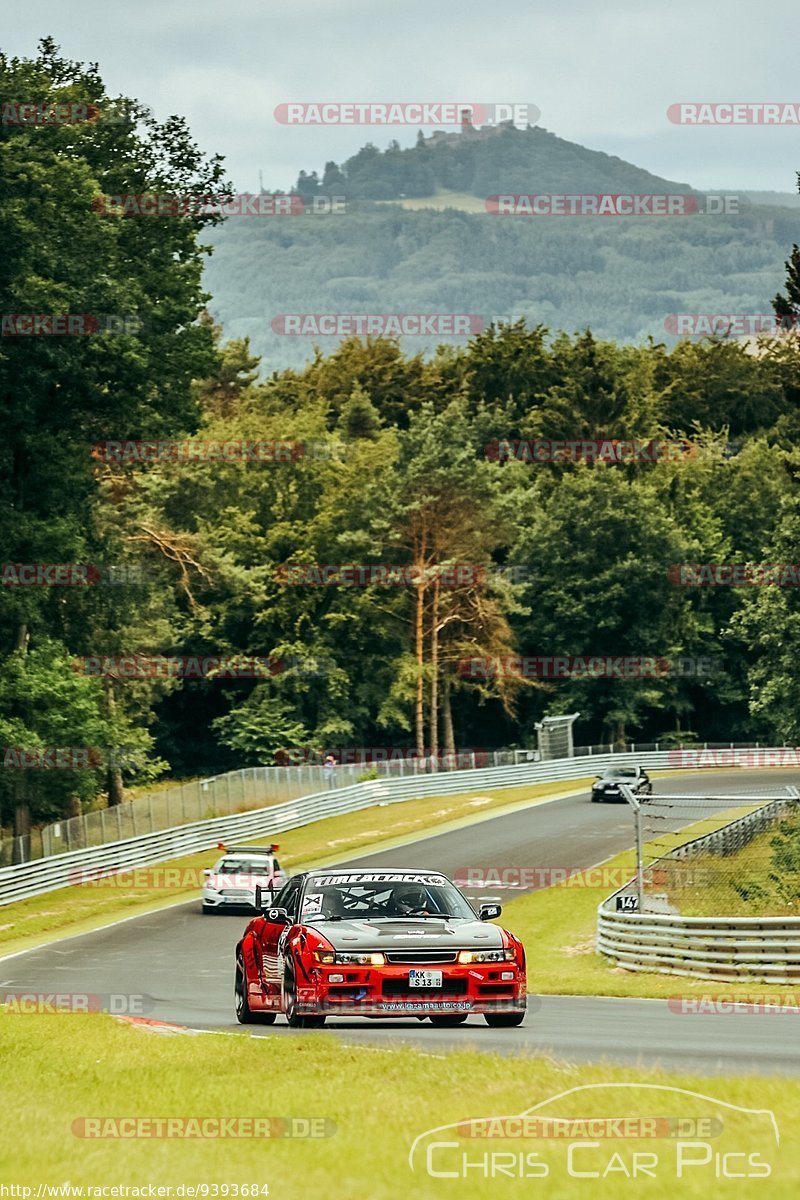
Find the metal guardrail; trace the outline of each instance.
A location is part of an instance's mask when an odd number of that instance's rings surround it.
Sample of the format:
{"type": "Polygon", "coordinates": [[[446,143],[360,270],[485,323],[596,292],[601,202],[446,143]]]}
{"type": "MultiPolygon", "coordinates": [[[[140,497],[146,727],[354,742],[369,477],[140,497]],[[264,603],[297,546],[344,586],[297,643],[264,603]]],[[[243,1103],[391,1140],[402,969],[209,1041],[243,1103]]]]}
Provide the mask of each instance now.
{"type": "MultiPolygon", "coordinates": [[[[591,768],[584,757],[473,770],[465,770],[370,781],[336,789],[330,789],[257,810],[209,819],[87,848],[67,852],[0,869],[0,906],[69,886],[76,881],[78,873],[121,871],[161,862],[215,847],[219,841],[265,838],[331,816],[375,806],[424,797],[579,779],[612,765],[639,764],[650,769],[675,767],[675,751],[656,752],[592,755],[591,768]]],[[[745,757],[753,752],[745,750],[740,752],[745,757]]]]}
{"type": "MultiPolygon", "coordinates": [[[[632,880],[598,905],[596,949],[627,970],[667,974],[728,982],[747,980],[778,983],[800,982],[800,917],[686,916],[674,913],[616,911],[617,896],[635,894],[636,883],[632,880]]],[[[796,788],[794,795],[769,801],[760,810],[747,814],[710,833],[689,841],[648,865],[648,872],[667,862],[688,859],[704,853],[731,855],[749,843],[757,834],[774,825],[783,813],[799,802],[796,788]]]]}
{"type": "MultiPolygon", "coordinates": [[[[0,840],[0,867],[73,850],[83,849],[207,819],[255,809],[302,797],[327,787],[349,786],[372,772],[383,778],[411,777],[453,770],[470,770],[513,765],[530,761],[560,761],[552,755],[529,749],[468,750],[439,756],[436,761],[409,756],[403,751],[389,761],[338,763],[329,777],[321,764],[308,763],[282,767],[252,767],[154,789],[125,803],[57,821],[28,834],[0,840]]],[[[622,748],[606,744],[574,747],[574,757],[596,758],[622,752],[640,756],[665,749],[657,743],[639,744],[631,743],[622,748]]],[[[728,756],[746,749],[764,752],[758,743],[707,743],[670,752],[692,757],[710,752],[724,765],[728,756]]],[[[784,747],[800,767],[800,752],[784,747]]]]}
{"type": "Polygon", "coordinates": [[[538,782],[542,777],[579,778],[586,772],[575,767],[570,775],[568,767],[575,760],[565,760],[565,764],[523,764],[507,767],[459,771],[408,778],[376,780],[320,792],[266,808],[193,823],[85,849],[72,851],[0,869],[0,906],[65,887],[96,871],[112,873],[165,861],[215,847],[218,842],[263,838],[319,820],[369,807],[433,795],[444,795],[538,782]],[[546,768],[562,768],[557,773],[546,768]]]}

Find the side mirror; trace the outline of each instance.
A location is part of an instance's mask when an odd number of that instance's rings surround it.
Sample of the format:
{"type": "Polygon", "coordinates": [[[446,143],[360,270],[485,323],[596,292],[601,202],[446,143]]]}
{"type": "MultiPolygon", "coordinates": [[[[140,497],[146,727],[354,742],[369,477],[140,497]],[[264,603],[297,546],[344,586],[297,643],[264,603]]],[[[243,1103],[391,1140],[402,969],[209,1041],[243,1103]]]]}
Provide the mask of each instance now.
{"type": "Polygon", "coordinates": [[[270,923],[284,926],[290,924],[288,912],[285,908],[264,908],[263,913],[266,920],[270,923]]]}
{"type": "Polygon", "coordinates": [[[494,919],[500,916],[502,911],[502,906],[497,903],[484,903],[479,906],[478,916],[481,921],[486,921],[494,919]]]}
{"type": "Polygon", "coordinates": [[[204,869],[203,872],[203,876],[207,878],[211,876],[212,874],[212,870],[210,869],[204,869]]]}

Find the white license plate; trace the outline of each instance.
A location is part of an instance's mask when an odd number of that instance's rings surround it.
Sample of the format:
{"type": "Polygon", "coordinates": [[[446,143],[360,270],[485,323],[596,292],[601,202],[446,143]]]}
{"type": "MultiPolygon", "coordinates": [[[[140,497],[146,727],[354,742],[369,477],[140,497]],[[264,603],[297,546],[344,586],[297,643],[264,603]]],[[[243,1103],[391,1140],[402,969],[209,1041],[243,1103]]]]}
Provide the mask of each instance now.
{"type": "Polygon", "coordinates": [[[409,971],[409,984],[411,988],[418,987],[442,987],[442,972],[433,970],[423,970],[413,969],[409,971]]]}

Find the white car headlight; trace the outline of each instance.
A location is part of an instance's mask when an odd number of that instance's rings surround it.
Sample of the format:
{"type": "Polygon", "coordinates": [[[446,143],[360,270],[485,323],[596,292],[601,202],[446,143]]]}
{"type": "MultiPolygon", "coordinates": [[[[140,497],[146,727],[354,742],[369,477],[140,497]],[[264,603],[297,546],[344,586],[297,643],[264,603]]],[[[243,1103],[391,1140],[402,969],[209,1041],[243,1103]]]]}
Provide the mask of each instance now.
{"type": "Polygon", "coordinates": [[[513,961],[515,957],[514,949],[507,949],[480,950],[463,950],[459,952],[458,958],[458,962],[464,965],[480,963],[485,963],[509,961],[513,961]]]}
{"type": "Polygon", "coordinates": [[[359,953],[355,952],[351,953],[336,952],[336,961],[338,964],[353,965],[381,966],[385,964],[385,957],[383,953],[377,952],[359,953]]]}

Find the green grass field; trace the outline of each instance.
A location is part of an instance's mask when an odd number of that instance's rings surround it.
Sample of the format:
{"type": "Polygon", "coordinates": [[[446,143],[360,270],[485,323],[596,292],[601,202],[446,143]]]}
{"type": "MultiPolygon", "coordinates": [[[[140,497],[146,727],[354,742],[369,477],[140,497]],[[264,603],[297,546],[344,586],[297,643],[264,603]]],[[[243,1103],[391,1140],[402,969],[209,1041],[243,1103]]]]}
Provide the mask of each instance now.
{"type": "Polygon", "coordinates": [[[0,1076],[5,1102],[0,1147],[3,1183],[36,1189],[40,1185],[165,1187],[223,1185],[267,1186],[270,1200],[297,1200],[309,1196],[365,1200],[483,1200],[527,1196],[584,1200],[632,1194],[649,1198],[728,1196],[786,1200],[800,1191],[800,1081],[748,1078],[702,1079],[638,1069],[576,1066],[535,1058],[456,1052],[444,1056],[391,1047],[347,1047],[332,1034],[295,1033],[254,1039],[242,1034],[164,1036],[102,1016],[0,1014],[0,1076]],[[333,1135],[314,1138],[152,1137],[157,1125],[108,1124],[109,1119],[164,1118],[317,1119],[317,1131],[333,1135]],[[592,1137],[575,1125],[559,1138],[542,1137],[542,1129],[493,1128],[506,1137],[467,1137],[451,1129],[421,1137],[409,1166],[412,1144],[429,1130],[474,1119],[521,1114],[538,1104],[538,1115],[573,1120],[593,1118],[662,1118],[660,1125],[600,1128],[630,1136],[592,1137]],[[773,1110],[780,1143],[770,1116],[737,1110],[773,1110]],[[553,1098],[574,1087],[584,1089],[558,1100],[553,1098]],[[675,1119],[688,1121],[675,1137],[675,1119]],[[129,1136],[85,1137],[86,1132],[129,1136]],[[744,1179],[740,1175],[767,1172],[768,1176],[744,1179]]]}
{"type": "Polygon", "coordinates": [[[674,884],[668,875],[663,889],[682,914],[689,916],[706,916],[721,912],[727,915],[750,916],[784,916],[797,917],[800,913],[800,814],[793,812],[768,831],[763,832],[737,853],[725,857],[707,854],[697,856],[682,864],[676,864],[674,884]],[[680,881],[683,873],[688,877],[685,884],[680,881]]]}

